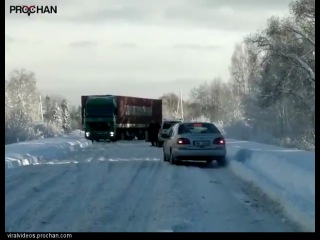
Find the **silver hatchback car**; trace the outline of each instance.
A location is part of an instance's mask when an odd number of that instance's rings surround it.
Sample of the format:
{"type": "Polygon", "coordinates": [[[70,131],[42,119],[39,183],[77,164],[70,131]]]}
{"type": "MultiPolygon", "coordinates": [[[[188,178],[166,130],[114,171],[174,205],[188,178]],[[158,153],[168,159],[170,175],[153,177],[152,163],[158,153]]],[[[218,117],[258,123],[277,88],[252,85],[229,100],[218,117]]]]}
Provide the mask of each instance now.
{"type": "Polygon", "coordinates": [[[218,165],[223,166],[226,164],[226,143],[224,137],[219,130],[214,124],[205,122],[182,122],[174,125],[171,129],[163,144],[163,151],[164,161],[168,161],[172,164],[174,164],[178,161],[199,161],[197,160],[204,161],[210,163],[215,160],[217,161],[218,165]]]}

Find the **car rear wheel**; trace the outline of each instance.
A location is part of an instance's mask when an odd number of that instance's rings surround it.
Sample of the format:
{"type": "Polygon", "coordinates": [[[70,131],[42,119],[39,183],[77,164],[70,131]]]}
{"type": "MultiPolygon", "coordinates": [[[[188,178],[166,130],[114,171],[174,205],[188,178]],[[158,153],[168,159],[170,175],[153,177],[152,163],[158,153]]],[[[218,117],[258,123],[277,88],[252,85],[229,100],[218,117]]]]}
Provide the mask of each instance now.
{"type": "Polygon", "coordinates": [[[223,167],[227,165],[227,161],[226,157],[219,157],[217,160],[217,162],[218,166],[223,167]]]}
{"type": "Polygon", "coordinates": [[[176,160],[174,159],[171,149],[170,151],[170,156],[169,160],[170,164],[174,165],[175,163],[176,165],[176,160]]]}
{"type": "Polygon", "coordinates": [[[163,161],[167,162],[167,160],[168,162],[167,157],[164,150],[163,151],[163,161]]]}

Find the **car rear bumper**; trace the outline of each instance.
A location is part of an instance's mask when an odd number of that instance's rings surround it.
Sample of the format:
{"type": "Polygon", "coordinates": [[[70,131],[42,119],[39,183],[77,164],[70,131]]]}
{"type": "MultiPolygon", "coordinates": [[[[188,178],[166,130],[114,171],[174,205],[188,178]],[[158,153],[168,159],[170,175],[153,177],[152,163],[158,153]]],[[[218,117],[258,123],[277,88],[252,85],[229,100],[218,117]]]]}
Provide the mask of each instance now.
{"type": "Polygon", "coordinates": [[[226,157],[226,149],[218,149],[204,150],[206,149],[194,150],[187,149],[174,148],[172,151],[173,157],[177,160],[212,160],[216,158],[226,157]]]}

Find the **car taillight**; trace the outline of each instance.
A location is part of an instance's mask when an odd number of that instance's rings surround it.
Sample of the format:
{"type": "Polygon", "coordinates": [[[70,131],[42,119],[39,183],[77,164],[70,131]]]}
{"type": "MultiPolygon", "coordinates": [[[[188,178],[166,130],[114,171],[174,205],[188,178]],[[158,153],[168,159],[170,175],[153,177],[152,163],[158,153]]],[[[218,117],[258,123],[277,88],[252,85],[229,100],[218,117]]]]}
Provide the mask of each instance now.
{"type": "Polygon", "coordinates": [[[213,144],[225,145],[225,139],[220,137],[221,138],[218,138],[214,139],[213,144]]]}
{"type": "Polygon", "coordinates": [[[190,144],[190,143],[189,139],[185,138],[180,138],[177,140],[177,144],[183,145],[186,144],[190,144]]]}

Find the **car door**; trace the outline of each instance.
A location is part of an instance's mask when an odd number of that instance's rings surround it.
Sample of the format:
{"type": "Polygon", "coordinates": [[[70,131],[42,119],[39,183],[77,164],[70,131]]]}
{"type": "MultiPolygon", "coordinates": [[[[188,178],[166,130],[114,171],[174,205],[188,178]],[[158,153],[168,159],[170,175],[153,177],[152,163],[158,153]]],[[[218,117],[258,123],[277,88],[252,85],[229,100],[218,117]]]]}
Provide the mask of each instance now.
{"type": "Polygon", "coordinates": [[[169,135],[168,142],[168,155],[170,152],[170,148],[173,148],[175,146],[177,133],[178,131],[179,124],[180,123],[176,124],[172,127],[170,137],[169,135]]]}
{"type": "Polygon", "coordinates": [[[169,145],[169,141],[172,133],[172,129],[169,130],[171,131],[169,131],[167,136],[164,140],[163,146],[164,150],[164,152],[167,156],[169,151],[168,149],[170,149],[169,145]]]}
{"type": "Polygon", "coordinates": [[[171,128],[168,133],[168,138],[165,139],[164,146],[165,153],[168,155],[170,153],[170,149],[172,146],[173,141],[175,133],[176,126],[175,126],[171,127],[171,128]]]}

